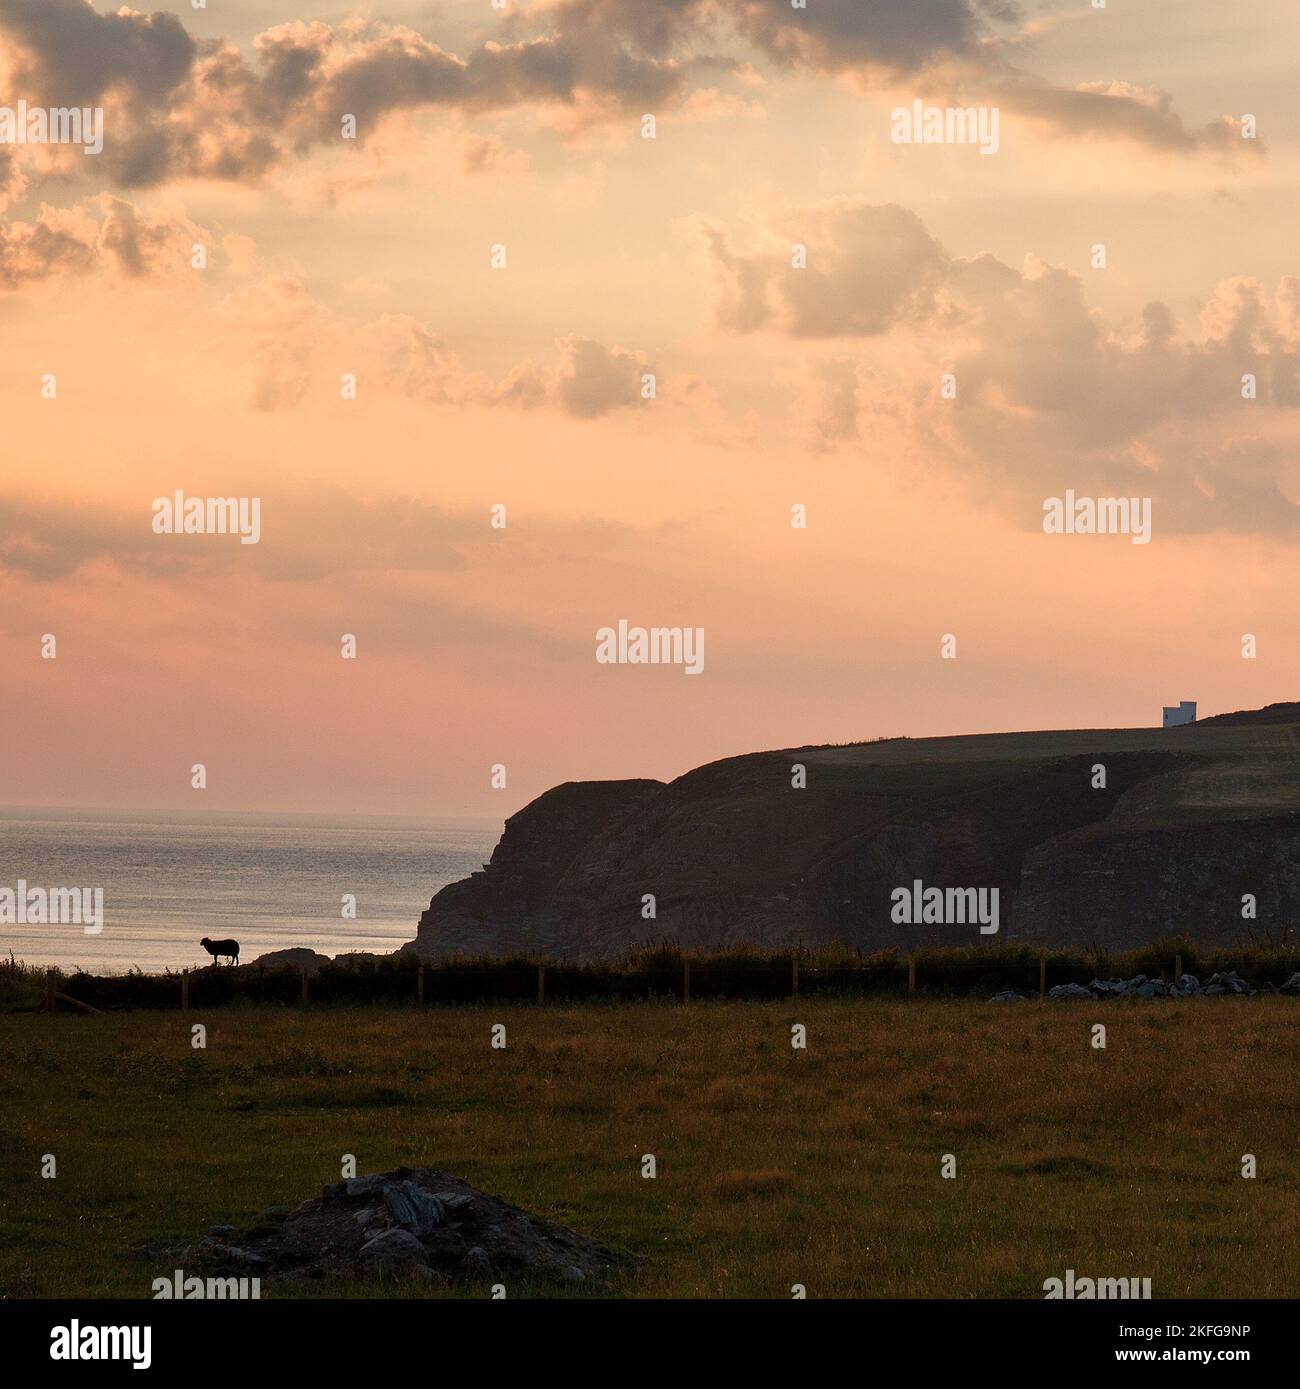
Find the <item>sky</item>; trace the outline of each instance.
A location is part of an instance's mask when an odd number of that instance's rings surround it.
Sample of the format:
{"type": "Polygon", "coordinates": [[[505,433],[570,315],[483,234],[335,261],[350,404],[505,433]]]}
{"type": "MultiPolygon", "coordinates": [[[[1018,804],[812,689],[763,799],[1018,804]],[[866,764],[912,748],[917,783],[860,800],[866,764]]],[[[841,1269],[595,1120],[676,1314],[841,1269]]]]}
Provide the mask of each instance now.
{"type": "Polygon", "coordinates": [[[1194,698],[1206,714],[1298,697],[1300,114],[1294,96],[1300,13],[1290,0],[1227,7],[1215,0],[807,0],[442,1],[296,11],[262,0],[188,1],[146,13],[77,0],[0,0],[0,107],[102,109],[103,145],[0,143],[0,804],[506,816],[560,781],[677,774],[744,751],[890,736],[1158,724],[1162,705],[1194,698]],[[597,631],[619,624],[703,629],[704,668],[597,661],[597,631]],[[157,533],[154,502],[176,494],[258,499],[261,536],[157,533]],[[1150,536],[1046,533],[1044,503],[1068,494],[1149,504],[1150,536]],[[995,112],[997,144],[903,142],[897,110],[995,112]]]}

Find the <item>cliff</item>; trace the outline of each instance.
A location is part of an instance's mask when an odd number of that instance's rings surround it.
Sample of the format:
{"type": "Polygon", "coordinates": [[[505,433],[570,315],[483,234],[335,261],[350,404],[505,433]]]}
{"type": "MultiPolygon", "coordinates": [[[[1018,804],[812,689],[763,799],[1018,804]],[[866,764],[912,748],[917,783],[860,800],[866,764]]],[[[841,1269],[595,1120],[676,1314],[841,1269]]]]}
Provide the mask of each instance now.
{"type": "Polygon", "coordinates": [[[436,894],[406,949],[431,958],[459,953],[599,958],[664,937],[691,948],[715,949],[740,941],[766,946],[839,942],[865,950],[977,943],[976,924],[896,924],[891,916],[893,890],[913,884],[999,889],[999,940],[1131,948],[1174,933],[1225,944],[1273,938],[1300,916],[1300,705],[1277,705],[1173,729],[1081,730],[889,741],[750,754],[707,765],[666,784],[648,780],[564,784],[511,817],[486,869],[436,894]],[[1257,897],[1258,919],[1241,918],[1244,893],[1257,897]],[[795,765],[806,768],[806,788],[791,785],[795,765]],[[656,899],[653,919],[642,914],[646,894],[656,899]]]}

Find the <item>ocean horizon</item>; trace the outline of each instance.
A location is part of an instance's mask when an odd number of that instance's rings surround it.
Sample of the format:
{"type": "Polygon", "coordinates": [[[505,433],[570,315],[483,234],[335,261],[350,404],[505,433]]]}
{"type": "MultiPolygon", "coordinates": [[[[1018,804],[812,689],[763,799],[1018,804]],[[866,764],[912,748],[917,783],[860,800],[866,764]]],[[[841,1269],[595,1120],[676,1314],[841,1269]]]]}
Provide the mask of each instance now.
{"type": "Polygon", "coordinates": [[[274,950],[302,946],[330,955],[352,951],[390,952],[415,937],[418,918],[435,892],[486,863],[501,832],[501,822],[482,818],[297,814],[268,812],[0,807],[0,887],[16,891],[20,879],[30,888],[103,889],[103,929],[88,935],[82,926],[0,922],[0,952],[30,965],[113,975],[136,968],[150,974],[211,964],[199,942],[202,937],[238,939],[243,963],[274,950]],[[356,897],[356,919],[344,918],[344,896],[356,897]]]}

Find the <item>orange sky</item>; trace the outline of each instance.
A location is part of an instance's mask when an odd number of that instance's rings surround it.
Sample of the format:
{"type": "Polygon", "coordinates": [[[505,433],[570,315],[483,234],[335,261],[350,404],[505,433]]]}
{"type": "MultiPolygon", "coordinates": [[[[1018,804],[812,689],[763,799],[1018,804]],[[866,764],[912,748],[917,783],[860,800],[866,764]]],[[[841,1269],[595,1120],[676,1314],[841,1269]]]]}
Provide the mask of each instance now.
{"type": "Polygon", "coordinates": [[[387,5],[382,23],[331,10],[287,24],[269,3],[117,14],[74,0],[0,0],[0,105],[102,105],[105,152],[0,145],[0,656],[7,671],[0,804],[504,815],[564,779],[676,775],[703,761],[768,746],[999,729],[1147,724],[1180,698],[1214,712],[1296,697],[1300,270],[1294,238],[1300,123],[1292,94],[1300,17],[1284,0],[1227,11],[1213,0],[1106,6],[918,0],[907,6],[817,0],[802,14],[775,0],[567,0],[496,11],[484,2],[387,5]],[[706,670],[596,664],[596,629],[619,622],[704,628],[706,670]],[[261,542],[152,533],[151,501],[174,493],[260,498],[261,542]],[[914,102],[998,107],[1000,149],[891,144],[891,109],[914,102]],[[1065,493],[1150,497],[1153,540],[1043,534],[1042,503],[1065,493]],[[340,659],[341,634],[357,635],[358,659],[340,659]]]}

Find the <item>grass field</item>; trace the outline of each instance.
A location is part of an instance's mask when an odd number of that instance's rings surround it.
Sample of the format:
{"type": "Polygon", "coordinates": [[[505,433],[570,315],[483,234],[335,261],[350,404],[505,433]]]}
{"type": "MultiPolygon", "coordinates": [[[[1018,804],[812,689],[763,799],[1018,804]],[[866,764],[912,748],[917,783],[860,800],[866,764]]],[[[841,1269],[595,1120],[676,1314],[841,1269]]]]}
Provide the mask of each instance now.
{"type": "Polygon", "coordinates": [[[800,751],[807,764],[829,769],[872,768],[880,773],[900,767],[905,778],[916,781],[941,768],[947,777],[962,763],[985,765],[1087,755],[1104,759],[1109,756],[1159,751],[1194,755],[1198,764],[1158,779],[1123,798],[1115,813],[1118,821],[1173,822],[1245,814],[1275,814],[1300,810],[1300,729],[1294,723],[1220,724],[1202,722],[1184,727],[1045,731],[910,739],[800,751]]]}
{"type": "Polygon", "coordinates": [[[157,1271],[119,1256],[132,1246],[190,1241],[215,1223],[246,1224],[267,1205],[298,1202],[339,1177],[342,1154],[355,1153],[359,1172],[422,1164],[452,1172],[523,1207],[647,1255],[639,1271],[608,1291],[620,1296],[787,1297],[800,1282],[811,1296],[1039,1297],[1048,1276],[1151,1277],[1154,1297],[1296,1296],[1300,1119],[1294,1099],[1300,1004],[1287,998],[1007,1006],[923,999],[457,1008],[230,1008],[218,1013],[0,1016],[0,1295],[145,1297],[157,1271]],[[190,1049],[189,1026],[207,1021],[207,1050],[190,1049]],[[507,1049],[489,1048],[492,1023],[507,1024],[507,1049]],[[807,1051],[790,1048],[792,1023],[807,1027],[807,1051]],[[1092,1048],[1090,1027],[1107,1025],[1106,1050],[1092,1048]],[[56,1155],[57,1178],[39,1176],[44,1153],[56,1155]],[[957,1177],[940,1178],[942,1155],[956,1155],[957,1177]],[[657,1156],[657,1178],[640,1176],[644,1153],[657,1156]],[[1240,1176],[1244,1153],[1256,1155],[1258,1177],[1240,1176]]]}

